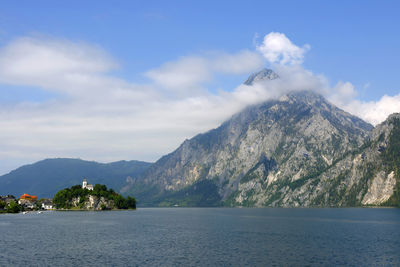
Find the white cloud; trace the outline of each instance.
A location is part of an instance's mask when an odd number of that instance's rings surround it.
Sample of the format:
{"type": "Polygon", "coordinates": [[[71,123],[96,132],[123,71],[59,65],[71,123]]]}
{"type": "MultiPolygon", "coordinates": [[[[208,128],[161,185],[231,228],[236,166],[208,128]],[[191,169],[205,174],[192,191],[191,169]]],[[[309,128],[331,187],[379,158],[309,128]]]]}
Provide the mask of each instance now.
{"type": "Polygon", "coordinates": [[[37,86],[51,90],[60,90],[60,85],[64,82],[66,86],[61,89],[71,88],[72,83],[79,83],[88,82],[87,76],[92,76],[97,74],[106,72],[118,66],[104,51],[97,47],[82,43],[74,43],[69,41],[44,38],[40,39],[29,37],[24,37],[13,41],[1,49],[0,54],[0,82],[10,84],[37,86]]]}
{"type": "Polygon", "coordinates": [[[271,32],[265,36],[262,45],[257,46],[257,50],[261,52],[268,61],[273,64],[277,63],[283,65],[287,64],[291,65],[302,64],[304,57],[304,55],[311,47],[307,44],[302,47],[297,46],[288,39],[285,34],[276,32],[271,32]]]}
{"type": "Polygon", "coordinates": [[[378,101],[362,101],[355,99],[351,99],[345,103],[341,102],[335,103],[340,107],[348,112],[357,116],[374,125],[376,125],[387,119],[388,116],[393,113],[400,113],[400,93],[399,95],[391,96],[385,95],[381,97],[378,101]]]}
{"type": "Polygon", "coordinates": [[[155,82],[156,84],[169,90],[181,96],[186,96],[201,93],[203,88],[204,84],[212,80],[214,75],[219,73],[226,74],[246,74],[260,69],[264,64],[264,60],[258,53],[247,50],[244,50],[234,54],[230,54],[222,52],[216,52],[201,56],[192,56],[182,57],[175,61],[165,63],[161,67],[150,70],[145,75],[155,82]]]}
{"type": "Polygon", "coordinates": [[[208,68],[208,63],[206,59],[199,57],[183,57],[177,61],[165,63],[159,68],[148,71],[146,75],[159,85],[171,90],[176,91],[180,93],[190,93],[190,89],[197,88],[203,83],[211,80],[211,74],[208,68]]]}
{"type": "MultiPolygon", "coordinates": [[[[246,50],[231,54],[214,52],[198,56],[181,57],[177,60],[166,63],[146,73],[152,82],[148,84],[135,84],[113,76],[108,72],[117,66],[116,62],[100,48],[86,44],[62,40],[30,38],[17,39],[0,49],[0,82],[4,84],[26,85],[59,92],[63,97],[40,103],[23,102],[0,107],[0,173],[11,167],[49,157],[78,157],[91,160],[106,161],[125,159],[135,159],[153,161],[176,148],[184,139],[216,127],[225,120],[248,105],[279,97],[283,94],[295,90],[312,90],[322,93],[346,110],[374,123],[382,120],[400,107],[399,96],[393,97],[385,96],[379,101],[366,103],[355,100],[357,90],[349,83],[339,83],[332,89],[324,76],[314,74],[298,65],[289,64],[276,66],[276,70],[281,78],[252,86],[240,85],[233,90],[211,93],[205,89],[206,84],[219,74],[244,74],[261,69],[264,60],[258,53],[246,50]]],[[[299,56],[290,56],[288,61],[299,60],[299,56]]]]}
{"type": "Polygon", "coordinates": [[[339,81],[336,85],[325,94],[331,102],[346,111],[361,118],[366,121],[374,125],[378,124],[385,120],[389,115],[396,112],[400,112],[400,95],[391,96],[385,95],[380,99],[376,101],[362,101],[357,98],[358,93],[353,84],[349,82],[345,82],[339,81]]]}
{"type": "Polygon", "coordinates": [[[264,61],[262,57],[257,53],[248,50],[244,50],[234,54],[229,54],[225,53],[221,55],[217,56],[215,60],[211,62],[211,69],[220,72],[230,74],[248,74],[252,72],[257,71],[264,66],[264,61]]]}
{"type": "Polygon", "coordinates": [[[155,160],[160,156],[173,150],[185,139],[214,127],[242,108],[249,100],[236,99],[233,93],[210,94],[202,85],[212,79],[216,73],[231,74],[251,72],[261,67],[263,60],[257,53],[245,50],[232,54],[215,52],[200,56],[183,57],[146,73],[154,82],[146,85],[134,84],[113,76],[108,72],[117,66],[116,62],[100,48],[86,44],[56,39],[27,37],[15,40],[0,49],[0,82],[4,86],[8,84],[21,85],[57,92],[62,96],[42,103],[24,102],[0,107],[0,172],[4,172],[8,161],[21,164],[49,157],[79,157],[92,160],[107,161],[126,159],[155,160]],[[175,90],[176,95],[167,94],[164,89],[175,90]]]}
{"type": "Polygon", "coordinates": [[[354,100],[354,99],[357,95],[357,93],[353,85],[349,82],[345,82],[339,81],[332,89],[329,97],[332,102],[339,106],[345,106],[350,102],[354,100]]]}

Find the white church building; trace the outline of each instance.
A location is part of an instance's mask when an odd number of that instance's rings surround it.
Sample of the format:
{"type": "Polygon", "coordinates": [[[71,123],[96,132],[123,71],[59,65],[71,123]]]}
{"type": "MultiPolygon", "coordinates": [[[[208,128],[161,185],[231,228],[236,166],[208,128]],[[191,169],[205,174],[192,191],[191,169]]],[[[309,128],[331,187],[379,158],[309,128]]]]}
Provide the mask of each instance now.
{"type": "Polygon", "coordinates": [[[86,179],[84,177],[82,184],[82,189],[86,189],[85,188],[89,190],[93,190],[93,186],[92,184],[88,184],[86,179]]]}

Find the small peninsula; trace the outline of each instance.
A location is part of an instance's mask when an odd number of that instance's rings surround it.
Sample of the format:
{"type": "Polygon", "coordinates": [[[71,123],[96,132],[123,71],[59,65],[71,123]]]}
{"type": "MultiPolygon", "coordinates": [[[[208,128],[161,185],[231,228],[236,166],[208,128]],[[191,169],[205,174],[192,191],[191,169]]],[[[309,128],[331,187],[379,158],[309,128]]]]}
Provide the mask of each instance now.
{"type": "Polygon", "coordinates": [[[53,199],[53,203],[55,204],[57,210],[104,210],[127,209],[136,209],[136,199],[129,196],[125,198],[121,195],[117,193],[112,189],[108,189],[106,185],[99,184],[93,185],[87,183],[86,179],[84,179],[82,185],[75,185],[70,188],[63,189],[57,192],[53,199]]]}

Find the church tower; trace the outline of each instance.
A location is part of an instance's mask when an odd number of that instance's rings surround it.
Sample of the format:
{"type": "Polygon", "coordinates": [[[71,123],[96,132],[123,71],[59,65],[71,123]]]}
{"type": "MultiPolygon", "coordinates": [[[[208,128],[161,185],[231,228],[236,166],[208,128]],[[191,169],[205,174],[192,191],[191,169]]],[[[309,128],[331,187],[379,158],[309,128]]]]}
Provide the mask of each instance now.
{"type": "Polygon", "coordinates": [[[84,177],[82,184],[82,189],[94,190],[94,186],[92,184],[88,184],[86,179],[84,177]]]}
{"type": "Polygon", "coordinates": [[[84,177],[82,184],[82,188],[85,189],[87,186],[87,181],[84,177]]]}

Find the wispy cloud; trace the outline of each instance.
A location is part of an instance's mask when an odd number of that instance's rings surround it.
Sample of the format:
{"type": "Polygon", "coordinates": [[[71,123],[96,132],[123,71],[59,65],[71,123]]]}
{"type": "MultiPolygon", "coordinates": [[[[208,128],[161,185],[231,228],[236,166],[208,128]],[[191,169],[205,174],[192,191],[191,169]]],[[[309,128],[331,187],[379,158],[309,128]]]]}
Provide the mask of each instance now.
{"type": "Polygon", "coordinates": [[[210,71],[208,67],[208,62],[205,58],[199,57],[183,57],[177,61],[164,63],[161,67],[151,70],[146,73],[147,77],[153,80],[158,86],[167,88],[173,91],[181,94],[186,93],[185,95],[192,93],[193,89],[198,90],[203,83],[211,80],[211,75],[210,71]]]}
{"type": "Polygon", "coordinates": [[[36,86],[50,90],[66,91],[71,93],[74,89],[73,85],[93,82],[87,77],[93,77],[100,73],[102,74],[118,66],[116,62],[101,49],[92,45],[81,43],[76,43],[65,40],[60,40],[45,38],[41,39],[29,37],[25,37],[14,40],[0,50],[0,82],[7,84],[11,84],[36,86]]]}
{"type": "Polygon", "coordinates": [[[297,47],[284,34],[273,33],[266,36],[257,51],[243,50],[235,53],[215,52],[182,57],[144,72],[149,81],[144,84],[136,84],[112,75],[111,71],[120,65],[99,46],[66,40],[38,37],[25,37],[17,39],[0,48],[0,84],[26,85],[57,92],[58,98],[39,103],[25,102],[0,107],[0,173],[13,166],[49,157],[78,157],[95,160],[106,161],[125,159],[155,160],[160,156],[173,150],[185,139],[215,127],[246,106],[279,97],[284,93],[295,90],[312,90],[320,92],[342,108],[375,124],[385,119],[387,115],[400,109],[400,96],[385,96],[375,102],[363,102],[357,99],[357,91],[351,83],[341,82],[331,88],[325,76],[315,74],[300,65],[307,47],[297,47]],[[260,69],[266,61],[277,63],[274,67],[282,79],[256,84],[252,86],[240,85],[235,88],[223,88],[215,93],[207,90],[207,84],[220,74],[229,75],[246,74],[260,69]],[[275,49],[271,38],[278,40],[275,49]],[[260,48],[269,46],[269,51],[260,48]]]}
{"type": "Polygon", "coordinates": [[[0,84],[24,85],[57,92],[59,97],[42,103],[24,102],[0,107],[0,156],[0,173],[6,161],[15,164],[37,160],[47,157],[76,157],[104,161],[123,159],[155,160],[160,156],[173,150],[184,139],[217,126],[222,121],[248,104],[247,100],[235,99],[237,93],[231,92],[210,93],[203,84],[213,79],[216,73],[233,74],[241,74],[257,70],[263,65],[263,59],[258,53],[245,50],[231,54],[223,52],[215,52],[204,55],[183,57],[150,70],[146,74],[150,79],[148,84],[135,84],[114,76],[109,72],[118,66],[114,59],[99,47],[93,45],[65,40],[39,37],[25,37],[14,40],[0,49],[0,84]]]}
{"type": "Polygon", "coordinates": [[[264,58],[258,53],[247,50],[243,50],[233,54],[229,54],[224,52],[215,52],[200,56],[190,56],[182,57],[172,62],[168,62],[157,68],[148,71],[145,75],[153,81],[157,86],[165,88],[181,96],[186,96],[200,93],[205,91],[204,85],[208,82],[212,81],[215,75],[219,73],[226,74],[247,74],[258,70],[264,66],[264,58]]]}

